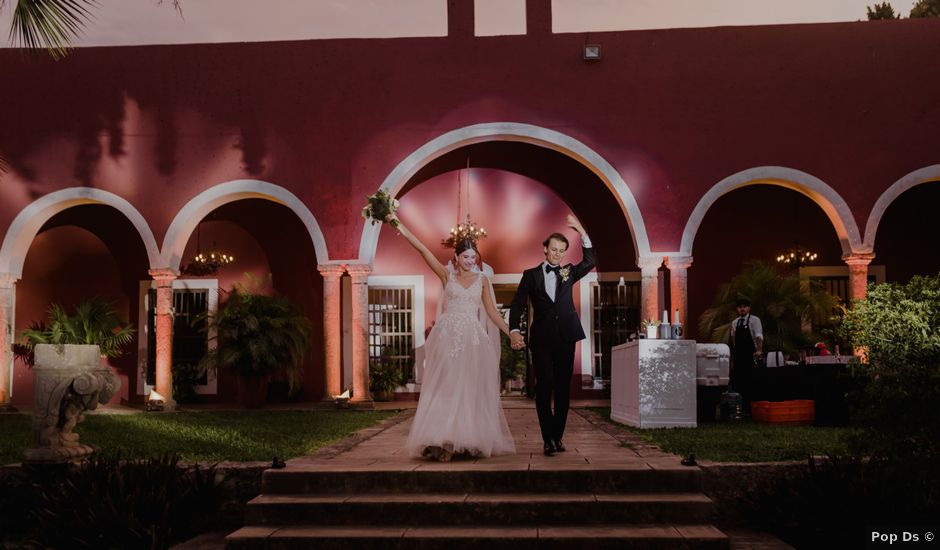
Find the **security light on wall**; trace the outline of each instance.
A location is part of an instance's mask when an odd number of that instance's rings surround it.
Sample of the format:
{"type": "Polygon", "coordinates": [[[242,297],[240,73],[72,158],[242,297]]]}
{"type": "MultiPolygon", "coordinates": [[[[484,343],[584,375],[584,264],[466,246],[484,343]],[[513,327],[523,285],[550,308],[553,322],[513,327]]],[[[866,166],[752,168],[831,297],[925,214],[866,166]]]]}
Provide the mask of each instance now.
{"type": "Polygon", "coordinates": [[[601,46],[598,44],[585,44],[583,47],[583,59],[593,61],[601,59],[601,46]]]}

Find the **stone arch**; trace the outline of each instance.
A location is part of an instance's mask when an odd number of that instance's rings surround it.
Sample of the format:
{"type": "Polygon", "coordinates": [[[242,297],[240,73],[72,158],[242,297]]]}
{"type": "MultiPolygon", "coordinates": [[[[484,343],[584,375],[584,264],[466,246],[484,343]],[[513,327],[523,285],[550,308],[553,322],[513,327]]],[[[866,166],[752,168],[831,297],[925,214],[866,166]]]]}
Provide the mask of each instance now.
{"type": "Polygon", "coordinates": [[[168,267],[175,270],[179,269],[185,246],[199,222],[212,211],[225,204],[243,199],[258,198],[272,201],[287,207],[296,214],[307,230],[313,244],[318,263],[327,263],[328,257],[325,239],[316,219],[306,205],[292,193],[283,187],[259,180],[235,180],[211,187],[190,200],[178,213],[168,228],[161,251],[161,267],[168,267]]]}
{"type": "Polygon", "coordinates": [[[940,164],[935,164],[911,172],[901,178],[894,183],[885,191],[880,196],[873,207],[866,224],[863,246],[865,252],[873,252],[875,239],[880,222],[888,207],[904,192],[918,185],[932,181],[940,180],[940,164]]]}
{"type": "Polygon", "coordinates": [[[36,200],[27,206],[15,217],[8,230],[0,247],[0,273],[9,273],[17,279],[21,277],[26,255],[32,242],[44,224],[55,215],[71,207],[87,204],[100,204],[113,207],[126,217],[136,229],[145,247],[151,268],[159,266],[160,254],[154,236],[147,222],[134,206],[126,200],[112,193],[98,189],[83,187],[75,187],[60,190],[46,195],[36,200]]]}
{"type": "Polygon", "coordinates": [[[698,230],[708,210],[719,198],[736,189],[750,185],[763,184],[775,185],[799,192],[820,206],[835,229],[844,255],[861,251],[862,243],[858,227],[850,209],[844,199],[831,187],[820,179],[805,172],[791,168],[775,166],[763,166],[744,170],[723,179],[706,192],[694,209],[688,220],[683,233],[680,248],[680,253],[691,256],[693,243],[698,230]]]}
{"type": "MultiPolygon", "coordinates": [[[[631,237],[638,257],[649,255],[650,249],[648,237],[639,207],[632,193],[616,169],[600,155],[583,143],[571,137],[553,130],[528,124],[505,122],[495,122],[472,125],[448,132],[426,143],[400,162],[386,178],[379,188],[387,190],[394,197],[418,170],[436,158],[461,147],[477,143],[492,141],[514,141],[532,144],[561,153],[579,162],[593,172],[608,188],[623,212],[631,233],[631,237]]],[[[358,261],[370,264],[374,261],[379,234],[380,225],[373,226],[367,219],[363,225],[358,261]]]]}

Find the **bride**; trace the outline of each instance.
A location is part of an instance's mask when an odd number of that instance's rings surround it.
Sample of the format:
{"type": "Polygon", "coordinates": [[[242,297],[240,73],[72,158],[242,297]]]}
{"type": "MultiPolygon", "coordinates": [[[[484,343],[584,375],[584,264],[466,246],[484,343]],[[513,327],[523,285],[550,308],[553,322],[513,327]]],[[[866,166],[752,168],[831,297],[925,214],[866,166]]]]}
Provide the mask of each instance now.
{"type": "Polygon", "coordinates": [[[497,311],[492,284],[479,268],[479,255],[474,241],[468,240],[456,244],[454,259],[445,266],[393,214],[386,221],[397,221],[400,234],[416,249],[439,278],[443,286],[442,298],[443,308],[426,341],[425,373],[418,406],[406,447],[411,456],[421,456],[447,462],[454,454],[485,456],[515,453],[515,447],[500,401],[500,344],[497,329],[509,336],[509,327],[497,311]]]}

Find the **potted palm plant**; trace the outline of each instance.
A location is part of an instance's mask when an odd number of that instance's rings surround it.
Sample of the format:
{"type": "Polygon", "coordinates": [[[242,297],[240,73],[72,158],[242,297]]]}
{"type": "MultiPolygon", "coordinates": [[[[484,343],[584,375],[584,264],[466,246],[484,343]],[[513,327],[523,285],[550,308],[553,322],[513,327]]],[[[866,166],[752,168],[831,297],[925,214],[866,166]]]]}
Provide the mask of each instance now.
{"type": "Polygon", "coordinates": [[[60,304],[52,304],[48,311],[48,318],[46,322],[35,325],[31,328],[20,333],[26,340],[25,348],[27,364],[32,364],[32,354],[36,345],[42,344],[63,345],[91,345],[98,346],[100,355],[109,358],[116,358],[123,355],[125,346],[133,342],[135,330],[131,324],[121,319],[112,303],[95,296],[75,307],[71,316],[60,304]]]}
{"type": "Polygon", "coordinates": [[[736,316],[734,304],[741,297],[746,297],[753,303],[751,312],[762,320],[764,336],[764,349],[768,351],[780,350],[788,355],[793,355],[817,338],[811,334],[805,334],[802,329],[813,319],[828,319],[839,306],[838,300],[818,285],[812,285],[807,289],[802,287],[799,279],[792,276],[783,276],[770,265],[763,262],[755,261],[748,263],[745,268],[728,283],[720,287],[711,307],[704,312],[699,320],[700,340],[711,342],[728,342],[730,335],[731,323],[736,316]]]}
{"type": "Polygon", "coordinates": [[[374,399],[378,401],[391,401],[394,396],[394,390],[404,383],[404,375],[399,367],[392,362],[388,361],[379,361],[370,365],[369,377],[370,379],[370,390],[373,394],[374,399]]]}
{"type": "Polygon", "coordinates": [[[199,365],[203,368],[229,368],[238,376],[239,400],[246,408],[259,408],[266,400],[269,378],[275,374],[285,374],[289,385],[289,391],[292,395],[298,390],[302,374],[303,360],[310,348],[312,325],[298,305],[285,297],[254,293],[237,284],[228,293],[218,313],[206,315],[205,331],[215,330],[216,347],[210,349],[199,365]]]}

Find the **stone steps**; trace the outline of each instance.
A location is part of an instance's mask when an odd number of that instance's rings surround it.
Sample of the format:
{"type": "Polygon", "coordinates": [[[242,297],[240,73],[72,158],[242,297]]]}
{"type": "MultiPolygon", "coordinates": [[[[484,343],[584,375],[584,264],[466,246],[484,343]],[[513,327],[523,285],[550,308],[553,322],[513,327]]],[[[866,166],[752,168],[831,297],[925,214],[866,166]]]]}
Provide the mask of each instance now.
{"type": "Polygon", "coordinates": [[[710,525],[628,525],[586,526],[578,524],[561,526],[433,526],[413,527],[391,526],[372,527],[326,526],[319,527],[305,526],[255,526],[245,527],[228,536],[228,548],[233,550],[254,549],[362,549],[406,549],[445,548],[449,550],[469,549],[485,547],[489,550],[497,550],[590,548],[594,550],[619,549],[728,549],[727,535],[710,525]]]}
{"type": "Polygon", "coordinates": [[[459,493],[565,493],[573,491],[607,494],[689,493],[701,491],[700,473],[697,468],[668,469],[606,468],[573,467],[568,469],[452,469],[403,470],[359,469],[326,470],[315,468],[292,468],[281,470],[268,470],[263,473],[262,494],[340,494],[459,493]]]}
{"type": "Polygon", "coordinates": [[[435,525],[486,525],[499,526],[587,524],[594,525],[611,524],[708,523],[714,510],[712,500],[700,493],[643,494],[537,493],[521,494],[411,493],[398,495],[383,494],[301,495],[261,495],[247,504],[246,521],[248,525],[392,525],[407,526],[426,525],[431,517],[435,525]]]}

